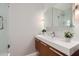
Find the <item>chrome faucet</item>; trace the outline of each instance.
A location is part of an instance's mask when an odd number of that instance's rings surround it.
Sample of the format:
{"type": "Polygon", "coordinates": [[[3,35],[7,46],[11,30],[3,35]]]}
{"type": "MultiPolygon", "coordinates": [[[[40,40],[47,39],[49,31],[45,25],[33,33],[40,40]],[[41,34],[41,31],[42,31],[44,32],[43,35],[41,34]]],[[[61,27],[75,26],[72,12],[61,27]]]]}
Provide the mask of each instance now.
{"type": "Polygon", "coordinates": [[[55,32],[53,32],[51,33],[52,37],[55,37],[55,32]]]}

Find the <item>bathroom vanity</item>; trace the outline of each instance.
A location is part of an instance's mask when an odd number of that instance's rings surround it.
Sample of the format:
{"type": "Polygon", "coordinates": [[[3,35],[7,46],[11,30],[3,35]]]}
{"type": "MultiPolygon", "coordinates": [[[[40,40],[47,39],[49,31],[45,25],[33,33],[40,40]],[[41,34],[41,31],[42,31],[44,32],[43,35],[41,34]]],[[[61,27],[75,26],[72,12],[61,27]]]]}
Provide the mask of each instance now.
{"type": "MultiPolygon", "coordinates": [[[[44,14],[44,18],[43,22],[44,20],[43,29],[46,29],[47,32],[45,33],[50,33],[47,35],[43,35],[43,34],[35,36],[35,45],[36,49],[39,53],[39,55],[44,56],[71,56],[71,55],[75,56],[79,56],[79,42],[78,41],[74,41],[76,40],[73,38],[71,38],[75,40],[71,40],[71,42],[66,42],[64,37],[64,33],[67,32],[71,32],[76,34],[74,30],[75,27],[73,23],[73,18],[72,14],[73,16],[72,7],[73,4],[62,4],[64,5],[60,4],[57,4],[48,8],[47,9],[44,14]],[[52,35],[50,35],[51,32],[55,32],[56,35],[53,35],[56,37],[52,37],[52,35]]],[[[76,35],[72,36],[75,37],[75,36],[76,35]]]]}
{"type": "Polygon", "coordinates": [[[49,36],[43,35],[37,35],[35,38],[35,47],[37,51],[38,51],[40,56],[72,56],[70,55],[75,56],[79,56],[79,42],[76,41],[66,42],[65,41],[60,39],[60,38],[53,37],[53,38],[49,36]]]}

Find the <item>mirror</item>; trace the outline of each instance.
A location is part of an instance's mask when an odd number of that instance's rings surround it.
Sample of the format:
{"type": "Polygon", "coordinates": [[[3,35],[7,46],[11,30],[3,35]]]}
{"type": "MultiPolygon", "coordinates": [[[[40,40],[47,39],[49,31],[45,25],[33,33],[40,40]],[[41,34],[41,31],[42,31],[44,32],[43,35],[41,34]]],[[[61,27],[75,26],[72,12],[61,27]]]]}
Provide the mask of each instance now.
{"type": "Polygon", "coordinates": [[[62,29],[69,27],[69,28],[73,27],[72,13],[72,3],[58,3],[54,4],[52,7],[48,7],[45,13],[44,14],[44,20],[45,22],[44,27],[48,30],[54,30],[59,29],[57,30],[62,29]]]}

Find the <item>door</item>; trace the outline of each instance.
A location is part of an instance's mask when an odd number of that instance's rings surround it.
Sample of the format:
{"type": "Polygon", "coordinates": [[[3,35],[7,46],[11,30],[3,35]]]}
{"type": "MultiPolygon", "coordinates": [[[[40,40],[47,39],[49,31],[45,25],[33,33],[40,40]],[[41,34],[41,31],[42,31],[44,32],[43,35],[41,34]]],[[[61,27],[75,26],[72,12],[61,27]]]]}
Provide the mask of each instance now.
{"type": "Polygon", "coordinates": [[[40,56],[48,56],[48,47],[46,43],[45,45],[45,43],[40,41],[40,51],[39,49],[40,56]]]}

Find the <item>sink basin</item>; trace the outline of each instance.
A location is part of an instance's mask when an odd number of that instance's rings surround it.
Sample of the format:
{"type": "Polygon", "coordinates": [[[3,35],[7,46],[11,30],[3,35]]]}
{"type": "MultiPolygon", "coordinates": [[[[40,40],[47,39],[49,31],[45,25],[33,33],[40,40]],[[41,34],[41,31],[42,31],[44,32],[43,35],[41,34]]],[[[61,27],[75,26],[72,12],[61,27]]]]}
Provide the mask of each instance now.
{"type": "Polygon", "coordinates": [[[52,38],[51,36],[44,35],[46,36],[42,35],[38,35],[35,37],[42,41],[53,47],[67,55],[71,55],[79,49],[79,42],[71,40],[73,41],[70,42],[65,42],[64,39],[55,37],[52,38]]]}

